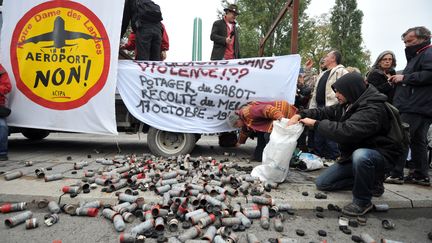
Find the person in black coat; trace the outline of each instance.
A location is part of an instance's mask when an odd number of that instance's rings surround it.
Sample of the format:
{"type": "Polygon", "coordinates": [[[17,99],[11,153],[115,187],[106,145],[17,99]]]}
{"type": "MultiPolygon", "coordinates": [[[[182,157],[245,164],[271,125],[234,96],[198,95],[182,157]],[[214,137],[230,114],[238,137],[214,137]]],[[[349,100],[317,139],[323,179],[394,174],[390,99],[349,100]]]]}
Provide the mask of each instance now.
{"type": "Polygon", "coordinates": [[[163,30],[161,20],[162,22],[162,14],[160,11],[160,7],[151,0],[126,0],[123,13],[121,32],[121,37],[124,35],[130,23],[132,29],[136,36],[136,60],[144,60],[161,61],[161,47],[163,30]],[[157,16],[153,16],[147,13],[147,14],[143,12],[144,7],[139,6],[154,6],[154,10],[157,16]]]}
{"type": "Polygon", "coordinates": [[[392,103],[393,98],[394,94],[394,86],[392,82],[389,82],[389,78],[397,73],[395,72],[396,62],[396,58],[394,53],[390,51],[385,51],[380,53],[372,67],[372,69],[367,75],[367,82],[373,85],[383,94],[387,95],[389,103],[392,103]]]}
{"type": "Polygon", "coordinates": [[[402,122],[409,123],[411,160],[414,165],[414,168],[404,179],[403,170],[407,156],[403,156],[398,162],[390,177],[386,179],[386,182],[399,184],[408,183],[430,186],[429,169],[427,161],[427,132],[429,127],[432,122],[432,56],[431,31],[424,27],[412,27],[402,34],[402,39],[405,44],[405,51],[407,62],[406,66],[402,73],[393,76],[389,79],[396,87],[393,102],[394,106],[399,109],[402,122]]]}
{"type": "Polygon", "coordinates": [[[289,124],[294,124],[300,121],[306,126],[315,128],[315,132],[340,144],[341,156],[338,161],[324,171],[316,180],[316,185],[319,190],[332,191],[352,188],[353,202],[343,207],[342,213],[352,216],[363,215],[372,209],[371,199],[373,195],[378,197],[384,193],[383,183],[384,179],[384,174],[392,169],[394,160],[401,155],[401,145],[386,136],[390,130],[389,117],[384,102],[388,99],[372,85],[367,86],[360,74],[356,73],[348,73],[337,80],[332,86],[339,103],[335,105],[304,110],[291,118],[289,124]],[[381,191],[376,190],[381,187],[381,191]]]}
{"type": "Polygon", "coordinates": [[[239,14],[237,5],[233,4],[229,4],[228,8],[224,8],[225,14],[222,19],[215,21],[213,25],[210,38],[213,42],[213,48],[211,56],[211,60],[221,60],[236,59],[240,58],[240,54],[239,41],[238,33],[236,27],[236,19],[239,14]]]}

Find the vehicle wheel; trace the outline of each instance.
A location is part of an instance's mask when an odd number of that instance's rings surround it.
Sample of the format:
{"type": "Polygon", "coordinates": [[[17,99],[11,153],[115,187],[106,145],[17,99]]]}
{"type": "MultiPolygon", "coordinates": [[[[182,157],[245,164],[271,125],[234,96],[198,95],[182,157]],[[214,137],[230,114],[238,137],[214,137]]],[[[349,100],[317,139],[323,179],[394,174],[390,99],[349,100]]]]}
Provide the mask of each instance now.
{"type": "Polygon", "coordinates": [[[50,133],[50,132],[46,130],[36,129],[32,129],[28,128],[23,130],[22,133],[25,137],[31,140],[41,140],[47,137],[50,133]]]}
{"type": "Polygon", "coordinates": [[[147,136],[147,141],[150,151],[155,155],[167,157],[172,156],[176,156],[182,154],[187,154],[191,152],[195,146],[196,138],[195,134],[187,133],[181,133],[169,132],[150,127],[147,136]]]}

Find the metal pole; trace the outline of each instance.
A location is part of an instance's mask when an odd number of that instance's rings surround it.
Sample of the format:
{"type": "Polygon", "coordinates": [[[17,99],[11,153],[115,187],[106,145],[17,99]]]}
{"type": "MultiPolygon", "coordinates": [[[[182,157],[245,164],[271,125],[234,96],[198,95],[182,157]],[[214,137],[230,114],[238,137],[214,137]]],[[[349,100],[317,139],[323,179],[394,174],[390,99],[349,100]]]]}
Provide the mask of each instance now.
{"type": "MultiPolygon", "coordinates": [[[[266,42],[270,37],[273,33],[277,26],[285,15],[293,2],[294,1],[299,1],[297,0],[287,0],[287,2],[286,4],[280,12],[276,19],[271,26],[269,31],[266,34],[260,41],[259,46],[259,52],[258,54],[261,58],[264,54],[264,47],[266,42]]],[[[297,11],[298,13],[298,9],[297,7],[297,11]]],[[[297,17],[298,19],[298,14],[297,17]]]]}
{"type": "Polygon", "coordinates": [[[292,10],[293,11],[292,16],[292,24],[291,43],[291,54],[296,54],[298,51],[298,32],[299,14],[299,0],[294,0],[294,2],[292,10]]]}

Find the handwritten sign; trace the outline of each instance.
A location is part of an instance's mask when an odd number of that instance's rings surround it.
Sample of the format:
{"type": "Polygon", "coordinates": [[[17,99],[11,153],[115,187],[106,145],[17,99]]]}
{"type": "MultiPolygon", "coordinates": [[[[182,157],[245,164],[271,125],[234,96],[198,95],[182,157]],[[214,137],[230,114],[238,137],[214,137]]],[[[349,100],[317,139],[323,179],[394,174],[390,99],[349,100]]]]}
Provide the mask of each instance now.
{"type": "Polygon", "coordinates": [[[151,126],[166,131],[192,133],[212,133],[230,131],[234,129],[227,123],[228,116],[233,112],[250,101],[286,100],[290,103],[294,103],[297,79],[300,67],[300,55],[290,55],[277,57],[228,60],[205,62],[160,62],[123,60],[119,62],[118,79],[117,86],[121,96],[131,114],[138,119],[151,126]]]}

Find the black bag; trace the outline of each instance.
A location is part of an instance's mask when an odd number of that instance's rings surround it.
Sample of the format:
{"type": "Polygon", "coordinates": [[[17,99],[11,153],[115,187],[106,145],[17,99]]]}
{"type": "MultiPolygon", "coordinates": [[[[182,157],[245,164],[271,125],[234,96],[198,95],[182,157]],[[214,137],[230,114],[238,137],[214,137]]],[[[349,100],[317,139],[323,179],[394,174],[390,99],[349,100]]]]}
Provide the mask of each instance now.
{"type": "Polygon", "coordinates": [[[151,23],[157,23],[163,20],[161,11],[160,6],[152,1],[148,0],[135,0],[136,4],[137,18],[135,22],[136,23],[150,22],[151,23]]]}
{"type": "Polygon", "coordinates": [[[4,106],[0,106],[0,118],[4,118],[8,117],[11,113],[11,109],[8,109],[10,108],[4,106]]]}
{"type": "Polygon", "coordinates": [[[404,147],[408,146],[409,142],[409,126],[407,123],[403,123],[401,120],[400,115],[398,109],[389,103],[385,101],[385,107],[389,117],[389,121],[390,127],[388,134],[387,132],[387,137],[391,139],[393,141],[398,144],[402,144],[404,147]]]}

